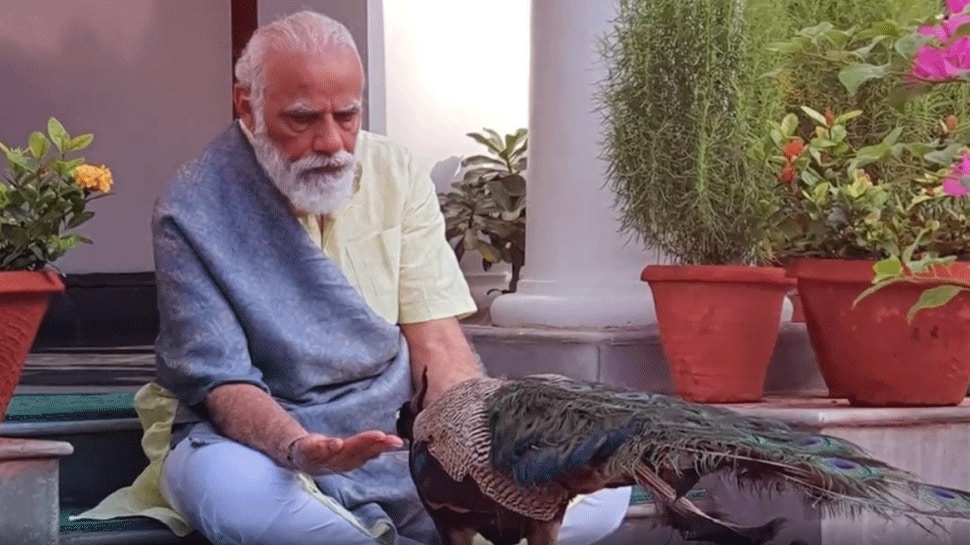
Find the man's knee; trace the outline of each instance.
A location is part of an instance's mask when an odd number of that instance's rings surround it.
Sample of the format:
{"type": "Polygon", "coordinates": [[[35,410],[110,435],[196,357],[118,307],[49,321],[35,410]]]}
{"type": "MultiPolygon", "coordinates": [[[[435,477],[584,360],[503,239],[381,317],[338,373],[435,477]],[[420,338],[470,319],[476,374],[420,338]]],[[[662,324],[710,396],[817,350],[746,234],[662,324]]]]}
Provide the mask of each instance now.
{"type": "Polygon", "coordinates": [[[616,531],[622,523],[628,510],[632,491],[631,486],[612,489],[605,489],[593,494],[586,496],[576,504],[567,510],[560,534],[559,545],[591,545],[616,531]]]}

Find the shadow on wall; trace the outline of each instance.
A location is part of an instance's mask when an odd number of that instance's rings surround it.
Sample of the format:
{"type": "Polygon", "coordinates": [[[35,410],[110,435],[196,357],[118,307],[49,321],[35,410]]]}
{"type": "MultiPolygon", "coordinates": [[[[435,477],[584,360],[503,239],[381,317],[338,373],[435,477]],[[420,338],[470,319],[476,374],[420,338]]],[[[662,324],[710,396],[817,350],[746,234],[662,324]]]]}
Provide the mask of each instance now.
{"type": "Polygon", "coordinates": [[[230,122],[231,39],[228,2],[207,2],[202,10],[196,0],[132,1],[128,0],[38,0],[7,5],[0,21],[0,72],[3,76],[4,107],[0,109],[0,140],[23,146],[31,130],[43,130],[49,117],[58,117],[70,133],[94,132],[94,144],[83,154],[90,162],[106,164],[114,172],[114,195],[91,204],[96,216],[81,231],[96,243],[76,248],[57,264],[67,272],[132,272],[153,270],[150,235],[150,214],[156,197],[180,164],[194,157],[205,143],[230,122]]]}
{"type": "Polygon", "coordinates": [[[452,185],[458,172],[461,167],[461,156],[451,156],[434,164],[430,172],[431,177],[439,193],[446,192],[452,190],[452,185]]]}

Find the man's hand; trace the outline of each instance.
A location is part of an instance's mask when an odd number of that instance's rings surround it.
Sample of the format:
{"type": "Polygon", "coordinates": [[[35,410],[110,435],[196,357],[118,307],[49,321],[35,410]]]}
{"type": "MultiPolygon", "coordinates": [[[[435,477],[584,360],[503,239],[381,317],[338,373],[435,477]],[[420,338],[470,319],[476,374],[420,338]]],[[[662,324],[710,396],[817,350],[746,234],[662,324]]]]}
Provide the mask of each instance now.
{"type": "Polygon", "coordinates": [[[404,443],[399,437],[379,431],[366,431],[346,439],[334,438],[316,434],[310,434],[296,441],[292,449],[292,460],[296,468],[312,476],[344,472],[355,469],[381,454],[401,447],[404,443]]]}
{"type": "Polygon", "coordinates": [[[214,389],[207,400],[209,409],[217,428],[227,436],[267,454],[283,467],[294,466],[311,475],[318,475],[352,470],[384,452],[401,447],[403,442],[400,438],[377,431],[367,431],[346,439],[329,438],[318,434],[310,434],[271,397],[261,389],[250,384],[225,384],[214,389]],[[287,458],[292,454],[292,461],[287,458]]]}

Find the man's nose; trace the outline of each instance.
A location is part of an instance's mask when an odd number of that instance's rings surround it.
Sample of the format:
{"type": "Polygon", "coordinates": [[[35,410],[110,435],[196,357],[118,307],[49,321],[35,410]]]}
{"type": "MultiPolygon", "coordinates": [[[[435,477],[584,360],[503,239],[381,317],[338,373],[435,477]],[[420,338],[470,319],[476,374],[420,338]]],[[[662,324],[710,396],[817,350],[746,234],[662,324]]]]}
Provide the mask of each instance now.
{"type": "Polygon", "coordinates": [[[343,150],[343,142],[338,125],[331,116],[326,116],[320,125],[320,127],[314,137],[313,146],[313,152],[331,155],[343,150]]]}

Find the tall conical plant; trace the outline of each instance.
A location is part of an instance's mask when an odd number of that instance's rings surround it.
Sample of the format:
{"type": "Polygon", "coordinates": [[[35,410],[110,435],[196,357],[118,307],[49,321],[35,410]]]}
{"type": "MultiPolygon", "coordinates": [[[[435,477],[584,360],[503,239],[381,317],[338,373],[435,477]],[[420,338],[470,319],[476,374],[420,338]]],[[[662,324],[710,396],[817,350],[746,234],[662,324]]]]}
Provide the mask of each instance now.
{"type": "Polygon", "coordinates": [[[758,264],[770,261],[770,250],[763,245],[771,190],[761,168],[745,156],[752,137],[782,110],[784,97],[779,88],[758,79],[773,66],[778,55],[767,50],[767,45],[786,36],[789,29],[784,4],[774,0],[620,0],[613,27],[602,43],[608,71],[599,93],[605,128],[603,154],[608,164],[608,183],[615,194],[621,229],[647,246],[658,249],[680,263],[698,265],[721,264],[758,264]]]}
{"type": "Polygon", "coordinates": [[[747,151],[783,108],[783,96],[778,86],[766,85],[760,77],[772,67],[774,55],[766,45],[784,37],[788,28],[783,5],[774,0],[620,0],[613,30],[604,41],[608,71],[600,93],[606,135],[603,150],[622,230],[677,261],[672,265],[646,265],[641,276],[653,294],[660,338],[676,392],[688,400],[703,402],[746,402],[760,400],[779,326],[784,295],[793,285],[780,267],[755,266],[769,263],[773,254],[769,228],[777,196],[774,180],[747,151]]]}

